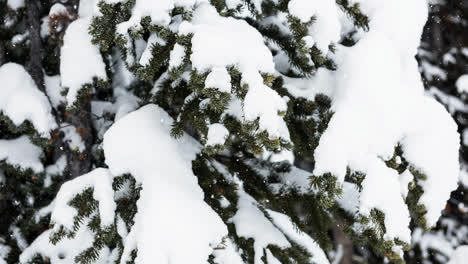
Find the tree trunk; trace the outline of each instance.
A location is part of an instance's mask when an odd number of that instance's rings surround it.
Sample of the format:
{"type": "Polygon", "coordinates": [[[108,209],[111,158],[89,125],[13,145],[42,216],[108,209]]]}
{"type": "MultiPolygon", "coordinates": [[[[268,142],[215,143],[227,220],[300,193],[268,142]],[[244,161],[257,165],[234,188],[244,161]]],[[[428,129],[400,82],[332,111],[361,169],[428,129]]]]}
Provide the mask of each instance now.
{"type": "Polygon", "coordinates": [[[341,259],[340,264],[352,264],[353,249],[353,245],[352,242],[348,236],[344,233],[343,229],[343,225],[341,221],[339,221],[334,229],[335,240],[336,244],[342,247],[342,255],[341,259]]]}

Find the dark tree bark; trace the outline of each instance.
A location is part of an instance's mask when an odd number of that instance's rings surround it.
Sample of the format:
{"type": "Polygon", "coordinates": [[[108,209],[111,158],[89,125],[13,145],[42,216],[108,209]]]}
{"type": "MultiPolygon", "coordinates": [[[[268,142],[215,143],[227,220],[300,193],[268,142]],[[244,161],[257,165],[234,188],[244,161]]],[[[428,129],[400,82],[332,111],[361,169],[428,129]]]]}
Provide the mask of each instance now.
{"type": "Polygon", "coordinates": [[[40,34],[40,27],[41,29],[40,20],[40,1],[34,0],[26,0],[25,5],[26,3],[27,21],[29,34],[30,46],[29,59],[28,63],[27,68],[31,76],[35,82],[37,86],[41,91],[45,92],[44,80],[42,64],[42,46],[40,34]]]}
{"type": "Polygon", "coordinates": [[[338,222],[334,230],[335,242],[337,246],[341,246],[342,250],[342,255],[341,259],[340,264],[352,264],[353,250],[353,244],[350,238],[345,234],[343,230],[343,226],[341,222],[338,222]]]}
{"type": "MultiPolygon", "coordinates": [[[[71,113],[66,113],[64,121],[76,127],[78,133],[82,138],[86,147],[83,153],[72,150],[63,142],[61,134],[56,132],[52,139],[56,142],[52,151],[53,160],[58,159],[64,152],[67,158],[67,166],[65,176],[65,180],[72,179],[90,171],[92,164],[92,160],[91,149],[94,142],[94,134],[92,121],[90,99],[84,104],[80,105],[80,109],[76,110],[71,113]]],[[[40,21],[41,17],[40,10],[40,1],[34,0],[26,0],[26,5],[27,19],[30,42],[30,48],[29,59],[27,67],[29,72],[39,89],[45,93],[44,77],[42,61],[42,42],[40,34],[40,21]]],[[[68,1],[69,11],[74,15],[78,13],[79,0],[68,1]]],[[[58,125],[62,123],[58,115],[57,111],[53,111],[58,125]]],[[[60,56],[60,46],[57,46],[58,55],[55,56],[60,56]]],[[[60,34],[62,38],[64,34],[60,34]]]]}

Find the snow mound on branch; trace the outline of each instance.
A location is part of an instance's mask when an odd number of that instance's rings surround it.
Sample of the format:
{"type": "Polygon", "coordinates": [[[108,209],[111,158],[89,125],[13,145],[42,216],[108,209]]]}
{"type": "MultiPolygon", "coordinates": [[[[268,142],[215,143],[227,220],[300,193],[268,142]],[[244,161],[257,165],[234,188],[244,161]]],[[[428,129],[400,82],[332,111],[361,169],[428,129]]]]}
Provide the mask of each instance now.
{"type": "Polygon", "coordinates": [[[282,232],[275,227],[269,219],[265,217],[264,213],[259,209],[256,201],[249,195],[242,190],[238,190],[238,194],[239,198],[237,204],[238,209],[235,215],[230,219],[235,225],[237,235],[246,238],[251,238],[255,241],[253,246],[255,251],[254,264],[260,264],[264,262],[261,259],[263,255],[263,250],[266,249],[269,244],[274,244],[281,248],[286,248],[291,246],[291,245],[282,232]]]}
{"type": "Polygon", "coordinates": [[[223,243],[224,247],[219,249],[215,249],[213,253],[215,263],[232,264],[244,264],[244,262],[241,257],[235,245],[232,241],[231,239],[225,239],[227,240],[223,243]]]}
{"type": "Polygon", "coordinates": [[[219,82],[213,83],[211,74],[215,74],[223,68],[230,66],[236,66],[242,74],[241,83],[248,85],[248,91],[245,98],[243,108],[243,117],[248,121],[259,119],[260,129],[267,131],[272,138],[283,138],[289,140],[289,133],[282,118],[278,113],[287,110],[286,102],[272,89],[265,85],[261,73],[274,73],[274,66],[272,54],[265,44],[261,34],[243,20],[220,16],[214,7],[208,4],[201,4],[194,12],[192,22],[183,21],[179,27],[179,34],[186,35],[192,33],[192,53],[190,58],[193,68],[200,72],[211,71],[207,80],[209,86],[214,85],[222,91],[230,90],[227,81],[226,73],[219,82]]]}
{"type": "Polygon", "coordinates": [[[219,217],[204,201],[204,195],[191,168],[191,162],[201,147],[194,139],[186,135],[177,140],[169,136],[173,120],[168,114],[155,105],[147,105],[131,113],[118,120],[104,135],[104,153],[111,172],[115,175],[131,173],[142,186],[139,199],[137,203],[138,211],[135,217],[135,224],[125,240],[125,246],[122,258],[122,263],[129,259],[131,251],[138,245],[138,254],[135,260],[137,264],[154,262],[161,263],[183,264],[190,263],[207,263],[208,257],[213,251],[211,245],[217,245],[227,233],[227,228],[219,217]],[[180,253],[180,248],[184,249],[184,254],[180,253]]]}
{"type": "Polygon", "coordinates": [[[288,238],[306,249],[311,255],[311,263],[316,263],[325,264],[329,263],[325,253],[315,241],[308,235],[302,231],[297,229],[297,228],[292,221],[289,216],[271,210],[267,210],[268,213],[276,227],[278,227],[288,238]]]}
{"type": "Polygon", "coordinates": [[[460,76],[457,80],[455,85],[456,85],[458,93],[468,93],[468,74],[467,74],[460,76]]]}
{"type": "Polygon", "coordinates": [[[0,111],[9,118],[17,126],[21,125],[26,120],[30,121],[41,136],[49,137],[49,132],[57,127],[51,111],[51,107],[46,96],[38,89],[31,77],[21,65],[14,63],[6,63],[0,67],[0,81],[1,85],[0,94],[0,111]]]}
{"type": "Polygon", "coordinates": [[[71,23],[67,29],[64,38],[64,43],[61,52],[61,58],[60,69],[62,86],[69,89],[66,97],[69,107],[76,101],[78,93],[83,87],[84,84],[91,84],[95,78],[107,80],[106,72],[104,63],[98,47],[91,42],[91,37],[88,32],[89,27],[91,22],[90,18],[81,18],[71,23]]]}
{"type": "Polygon", "coordinates": [[[53,211],[51,217],[51,221],[55,224],[53,228],[57,230],[62,226],[69,230],[73,230],[74,217],[77,216],[77,210],[69,205],[69,203],[76,195],[81,193],[88,188],[93,188],[93,197],[99,204],[100,223],[102,228],[104,228],[113,224],[114,220],[116,205],[114,199],[114,192],[112,186],[113,177],[107,169],[99,168],[67,182],[62,185],[56,197],[53,211]]]}
{"type": "MultiPolygon", "coordinates": [[[[171,22],[171,18],[170,13],[175,7],[191,8],[198,0],[160,0],[156,1],[152,0],[136,0],[134,7],[133,7],[131,16],[129,20],[122,23],[117,26],[117,32],[123,35],[126,35],[129,29],[132,28],[137,29],[141,28],[140,21],[143,17],[147,17],[147,16],[151,18],[151,23],[155,25],[167,25],[171,22]]],[[[123,2],[123,0],[105,0],[105,2],[114,3],[123,2]]]]}
{"type": "Polygon", "coordinates": [[[317,48],[325,55],[327,54],[329,49],[328,47],[331,43],[335,43],[340,40],[341,32],[341,24],[339,19],[338,8],[335,0],[319,0],[315,1],[305,0],[293,0],[288,3],[288,10],[290,14],[300,19],[301,23],[308,23],[314,16],[316,20],[309,28],[309,37],[304,39],[307,42],[316,44],[317,48]]]}
{"type": "Polygon", "coordinates": [[[40,160],[42,153],[42,149],[37,146],[33,144],[27,136],[22,136],[16,139],[6,140],[0,140],[0,161],[4,161],[9,164],[14,166],[18,166],[23,169],[32,169],[36,173],[41,173],[44,169],[43,165],[40,160]]]}
{"type": "Polygon", "coordinates": [[[16,10],[20,8],[24,7],[25,3],[24,4],[24,0],[8,0],[7,3],[8,7],[14,10],[16,10]]]}
{"type": "MultiPolygon", "coordinates": [[[[75,257],[76,257],[85,250],[93,246],[93,242],[95,238],[95,233],[88,228],[85,222],[73,238],[69,238],[65,237],[59,241],[56,245],[50,243],[49,239],[53,231],[52,228],[42,233],[39,237],[34,240],[34,242],[23,251],[19,258],[20,263],[30,263],[31,260],[39,254],[49,259],[48,263],[59,264],[64,264],[75,263],[75,257]]],[[[98,264],[115,263],[118,256],[117,250],[111,251],[105,246],[98,254],[99,257],[93,263],[98,264]]]]}
{"type": "Polygon", "coordinates": [[[437,221],[452,190],[456,189],[459,171],[458,154],[460,141],[456,125],[444,108],[434,100],[424,95],[424,90],[415,58],[423,27],[427,17],[427,4],[425,0],[407,1],[381,1],[362,0],[353,2],[359,2],[364,12],[370,16],[370,31],[361,35],[359,42],[351,48],[340,47],[338,69],[335,73],[330,73],[334,82],[322,85],[331,87],[332,107],[334,114],[314,153],[316,162],[314,174],[319,175],[329,172],[336,176],[342,184],[348,168],[366,174],[360,199],[360,214],[369,215],[371,209],[375,208],[385,213],[386,240],[398,238],[405,242],[410,242],[409,213],[402,195],[398,173],[385,165],[384,161],[392,158],[396,146],[400,144],[404,152],[403,156],[413,167],[426,175],[428,179],[419,181],[423,188],[424,193],[419,201],[427,210],[425,217],[429,226],[433,226],[437,221]],[[394,20],[396,13],[399,19],[394,20]]]}
{"type": "Polygon", "coordinates": [[[222,145],[226,142],[225,141],[229,135],[229,132],[225,126],[221,124],[217,123],[209,125],[209,129],[208,132],[206,145],[209,146],[222,145]]]}

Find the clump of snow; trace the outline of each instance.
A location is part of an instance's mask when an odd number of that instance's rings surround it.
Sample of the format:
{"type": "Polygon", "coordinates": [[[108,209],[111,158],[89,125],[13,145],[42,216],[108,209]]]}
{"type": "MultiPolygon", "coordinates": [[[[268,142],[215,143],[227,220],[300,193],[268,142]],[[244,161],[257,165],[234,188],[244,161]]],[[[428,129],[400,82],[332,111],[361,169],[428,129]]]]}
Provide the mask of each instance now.
{"type": "MultiPolygon", "coordinates": [[[[59,241],[56,245],[50,243],[49,238],[53,231],[50,229],[44,232],[30,245],[20,254],[19,262],[23,264],[28,263],[39,254],[44,258],[48,258],[50,263],[61,264],[74,263],[77,256],[85,250],[93,246],[93,242],[95,238],[95,234],[86,226],[87,222],[85,222],[73,238],[69,238],[65,237],[59,241]]],[[[116,252],[111,253],[107,247],[104,247],[99,253],[99,258],[94,263],[98,264],[115,263],[117,257],[116,252]]]]}
{"type": "Polygon", "coordinates": [[[41,136],[49,137],[49,132],[57,127],[55,120],[51,112],[51,107],[46,96],[38,89],[31,77],[21,65],[14,63],[6,63],[0,67],[0,82],[2,86],[0,90],[0,110],[5,115],[11,119],[14,124],[18,126],[27,120],[32,123],[41,136]]]}
{"type": "Polygon", "coordinates": [[[68,15],[68,11],[66,7],[60,3],[56,3],[50,8],[49,12],[49,16],[67,15],[68,15]]]}
{"type": "Polygon", "coordinates": [[[62,175],[65,169],[67,164],[67,160],[65,155],[62,155],[54,164],[50,165],[45,168],[45,172],[44,187],[46,188],[51,186],[52,184],[52,176],[55,176],[62,175]]]}
{"type": "Polygon", "coordinates": [[[22,136],[16,139],[4,140],[0,140],[0,161],[5,161],[5,162],[14,166],[18,166],[22,169],[32,169],[34,172],[39,173],[43,171],[44,169],[43,165],[40,159],[43,153],[41,148],[33,144],[30,139],[26,136],[22,136]]]}
{"type": "MultiPolygon", "coordinates": [[[[133,7],[131,16],[129,20],[117,25],[117,32],[125,36],[130,28],[135,29],[141,28],[140,21],[143,17],[151,17],[151,24],[164,26],[169,24],[171,21],[170,11],[176,7],[191,8],[198,0],[160,0],[156,1],[150,0],[136,0],[134,7],[133,7]]],[[[106,2],[111,3],[116,3],[124,1],[122,0],[105,0],[106,2]]]]}
{"type": "Polygon", "coordinates": [[[14,46],[20,44],[24,41],[25,41],[28,36],[29,36],[29,32],[27,31],[26,31],[22,34],[18,34],[14,36],[11,40],[12,45],[14,46]]]}
{"type": "Polygon", "coordinates": [[[244,262],[241,257],[236,247],[232,241],[230,240],[232,239],[226,239],[226,240],[227,241],[223,242],[223,248],[216,248],[213,252],[214,259],[215,263],[232,264],[243,264],[244,262]]]}
{"type": "Polygon", "coordinates": [[[225,126],[221,124],[218,123],[214,123],[209,126],[206,145],[210,146],[219,145],[223,145],[229,134],[229,132],[225,126]]]}
{"type": "Polygon", "coordinates": [[[210,73],[208,75],[205,81],[205,87],[218,89],[220,92],[231,93],[231,78],[229,74],[226,69],[227,68],[221,67],[217,67],[212,69],[210,73]]]}
{"type": "Polygon", "coordinates": [[[81,18],[69,24],[64,37],[64,43],[61,52],[60,64],[61,82],[63,87],[68,88],[67,101],[70,107],[75,101],[79,91],[84,86],[82,85],[92,83],[94,78],[97,78],[105,80],[107,79],[104,62],[97,46],[91,43],[91,37],[88,32],[89,27],[91,22],[90,18],[81,18]]]}
{"type": "Polygon", "coordinates": [[[457,80],[455,85],[456,85],[457,90],[460,94],[463,93],[468,93],[468,74],[467,74],[460,76],[457,80]]]}
{"type": "Polygon", "coordinates": [[[288,238],[306,249],[311,255],[311,263],[316,263],[325,264],[329,263],[325,253],[315,241],[308,235],[302,231],[297,229],[294,225],[292,221],[289,216],[271,210],[267,210],[268,214],[272,218],[274,225],[280,229],[288,238]]]}
{"type": "Polygon", "coordinates": [[[66,101],[65,97],[61,94],[61,90],[62,88],[60,84],[60,76],[58,75],[52,76],[44,75],[44,80],[46,92],[50,100],[53,107],[56,108],[61,104],[65,103],[66,101]]]}
{"type": "MultiPolygon", "coordinates": [[[[219,15],[214,7],[205,3],[196,8],[191,22],[183,21],[179,27],[179,34],[186,35],[192,33],[192,53],[190,57],[193,68],[200,72],[211,71],[215,74],[222,68],[234,65],[238,68],[242,75],[241,83],[249,86],[242,109],[245,120],[250,121],[259,120],[260,129],[267,131],[272,139],[281,137],[289,140],[289,134],[284,121],[277,113],[286,111],[286,102],[274,91],[264,84],[261,73],[274,73],[274,66],[272,54],[265,44],[262,35],[243,20],[235,19],[231,17],[226,18],[219,15]],[[260,104],[258,98],[263,98],[260,104]]],[[[222,79],[216,81],[215,87],[227,89],[227,75],[222,72],[222,79]]],[[[212,76],[208,80],[208,85],[216,76],[212,76]]]]}
{"type": "Polygon", "coordinates": [[[8,7],[14,10],[16,10],[20,8],[24,7],[25,3],[24,4],[24,0],[8,0],[7,3],[8,7]]]}
{"type": "Polygon", "coordinates": [[[182,63],[185,56],[185,47],[181,45],[177,44],[175,44],[170,54],[169,67],[170,69],[179,67],[182,63]]]}
{"type": "Polygon", "coordinates": [[[217,245],[227,233],[227,228],[219,217],[204,201],[204,196],[191,169],[191,162],[201,147],[194,139],[186,135],[177,140],[170,136],[172,120],[168,114],[155,105],[147,105],[119,119],[106,133],[104,137],[104,153],[111,172],[115,175],[131,173],[142,186],[138,203],[137,201],[138,212],[135,217],[135,223],[125,240],[122,261],[128,259],[132,250],[138,245],[138,253],[135,263],[166,262],[170,259],[171,263],[177,264],[196,263],[205,263],[213,250],[210,245],[217,245]],[[184,248],[184,254],[180,254],[180,248],[184,248]]]}
{"type": "MultiPolygon", "coordinates": [[[[329,172],[336,176],[342,184],[348,168],[366,174],[360,199],[360,213],[368,215],[371,209],[376,208],[385,213],[386,240],[397,238],[409,243],[409,212],[401,193],[399,176],[396,171],[386,166],[383,160],[389,160],[393,155],[395,147],[400,144],[404,152],[403,156],[412,166],[425,174],[428,179],[417,182],[423,187],[424,193],[418,202],[427,208],[426,218],[429,226],[434,225],[439,217],[452,190],[456,188],[459,170],[458,156],[459,138],[456,125],[442,105],[425,95],[415,58],[423,27],[427,17],[427,4],[425,0],[407,2],[402,0],[378,2],[367,0],[355,0],[370,18],[370,31],[360,35],[360,39],[357,44],[351,47],[339,47],[337,57],[338,70],[333,73],[327,72],[321,74],[322,86],[330,88],[329,94],[332,98],[332,108],[334,114],[314,154],[316,165],[313,174],[320,175],[329,172]],[[388,23],[396,12],[400,18],[394,23],[388,23]]],[[[301,93],[316,93],[309,88],[301,93]]]]}
{"type": "Polygon", "coordinates": [[[267,219],[262,211],[258,207],[258,205],[254,199],[242,190],[240,189],[238,193],[239,198],[237,204],[238,209],[235,215],[230,220],[235,224],[236,232],[241,237],[254,239],[254,252],[255,250],[254,264],[260,264],[264,262],[261,259],[263,255],[263,250],[270,244],[274,244],[281,248],[286,248],[291,246],[291,245],[282,232],[281,232],[267,219]]]}
{"type": "MultiPolygon", "coordinates": [[[[0,241],[0,264],[7,264],[6,259],[7,259],[9,254],[11,250],[11,248],[3,243],[5,242],[2,238],[0,241]]],[[[240,261],[239,263],[241,263],[240,261]]]]}
{"type": "Polygon", "coordinates": [[[68,204],[76,195],[88,188],[93,188],[93,198],[99,203],[100,225],[104,228],[114,223],[116,204],[114,200],[114,192],[112,188],[113,175],[107,169],[99,168],[86,174],[64,183],[61,187],[55,199],[54,208],[51,215],[51,220],[54,224],[54,230],[58,230],[61,225],[69,230],[73,230],[74,217],[77,217],[77,210],[68,204]]]}
{"type": "Polygon", "coordinates": [[[447,72],[446,72],[439,67],[433,65],[426,61],[422,61],[420,67],[422,72],[424,76],[427,80],[431,81],[435,79],[438,80],[443,79],[441,80],[446,80],[447,78],[447,72]]]}
{"type": "Polygon", "coordinates": [[[62,123],[63,127],[59,129],[64,133],[64,140],[69,146],[71,150],[76,150],[80,152],[83,152],[86,148],[84,143],[81,137],[78,133],[76,127],[72,125],[67,123],[62,123]]]}
{"type": "Polygon", "coordinates": [[[166,41],[159,37],[156,33],[152,33],[148,39],[148,41],[144,50],[141,56],[140,57],[139,63],[144,66],[145,66],[149,65],[152,54],[152,49],[153,45],[157,44],[164,45],[166,44],[166,41]]]}
{"type": "Polygon", "coordinates": [[[403,198],[406,199],[409,189],[408,184],[410,184],[414,179],[414,177],[409,170],[405,170],[404,172],[399,175],[400,188],[403,198]]]}
{"type": "Polygon", "coordinates": [[[335,0],[319,0],[315,1],[305,0],[293,0],[288,3],[288,10],[290,14],[300,19],[301,22],[305,23],[310,21],[313,16],[317,20],[308,28],[309,32],[309,36],[304,40],[307,47],[311,47],[315,44],[324,56],[327,54],[329,49],[328,47],[331,43],[335,43],[339,41],[341,34],[341,24],[339,20],[338,8],[335,0]]]}

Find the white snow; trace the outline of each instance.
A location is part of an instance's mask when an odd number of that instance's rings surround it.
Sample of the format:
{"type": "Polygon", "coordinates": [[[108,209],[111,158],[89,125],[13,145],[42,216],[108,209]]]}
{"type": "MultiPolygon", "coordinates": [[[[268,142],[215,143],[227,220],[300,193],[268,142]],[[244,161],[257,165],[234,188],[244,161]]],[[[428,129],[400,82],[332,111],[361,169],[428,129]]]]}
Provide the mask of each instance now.
{"type": "Polygon", "coordinates": [[[89,188],[93,188],[93,197],[99,204],[100,223],[102,228],[104,228],[114,223],[114,220],[116,205],[114,201],[114,192],[112,188],[113,175],[107,169],[99,168],[88,173],[69,181],[65,182],[61,187],[55,199],[54,208],[51,215],[51,222],[54,223],[54,230],[58,230],[59,227],[62,226],[69,230],[73,230],[74,217],[77,215],[77,210],[69,205],[69,202],[78,194],[89,188]]]}
{"type": "Polygon", "coordinates": [[[309,38],[304,39],[307,47],[311,47],[314,43],[323,55],[327,55],[329,49],[328,47],[331,43],[335,43],[339,41],[341,34],[341,24],[339,20],[338,9],[336,2],[333,0],[318,0],[314,1],[306,0],[293,0],[288,3],[288,10],[290,14],[300,19],[301,22],[305,23],[310,21],[313,16],[316,20],[309,28],[309,38]]]}
{"type": "Polygon", "coordinates": [[[24,0],[8,0],[7,3],[8,7],[14,10],[16,10],[20,8],[24,7],[24,0]]]}
{"type": "Polygon", "coordinates": [[[291,245],[282,232],[281,232],[273,225],[259,208],[257,202],[249,195],[240,189],[238,193],[239,198],[237,204],[238,209],[235,215],[230,219],[235,225],[237,235],[246,238],[254,238],[254,252],[255,250],[254,264],[260,264],[264,262],[261,259],[263,255],[263,250],[270,244],[274,244],[281,248],[286,248],[291,246],[291,245]]]}
{"type": "Polygon", "coordinates": [[[401,192],[401,193],[404,199],[407,197],[409,189],[408,184],[412,182],[414,179],[414,177],[408,169],[399,175],[400,188],[401,192]]]}
{"type": "Polygon", "coordinates": [[[69,24],[64,37],[64,43],[61,50],[60,67],[62,87],[68,88],[67,101],[70,107],[75,101],[79,91],[83,86],[85,84],[92,84],[94,78],[105,80],[107,80],[105,66],[98,47],[91,43],[91,37],[88,32],[88,29],[91,21],[90,18],[81,18],[69,24]]]}
{"type": "MultiPolygon", "coordinates": [[[[314,154],[316,162],[314,174],[319,175],[329,172],[337,176],[339,182],[343,183],[348,167],[353,171],[366,173],[359,205],[361,214],[367,215],[374,207],[385,213],[386,239],[399,238],[404,241],[409,242],[409,212],[401,193],[401,184],[397,172],[387,167],[383,161],[391,158],[397,144],[401,144],[404,151],[404,157],[412,166],[421,171],[427,176],[427,181],[420,182],[425,192],[419,202],[427,207],[426,217],[430,226],[435,224],[452,190],[456,188],[459,171],[458,157],[459,141],[456,125],[444,108],[434,100],[425,95],[415,57],[424,24],[427,17],[427,3],[423,0],[407,2],[402,0],[381,2],[366,0],[355,0],[350,3],[359,2],[364,13],[370,16],[370,30],[359,35],[358,43],[351,47],[338,46],[337,53],[332,56],[339,70],[332,72],[320,68],[315,76],[309,80],[285,78],[285,85],[293,95],[313,99],[316,94],[323,93],[331,97],[334,114],[326,130],[320,139],[319,145],[314,154]],[[387,23],[393,20],[395,13],[400,18],[394,23],[387,23]]],[[[300,1],[293,1],[290,5],[299,5],[300,1]]]]}
{"type": "MultiPolygon", "coordinates": [[[[183,21],[179,27],[179,34],[186,35],[193,32],[192,45],[192,53],[190,57],[193,68],[200,72],[223,68],[234,64],[240,70],[242,77],[241,83],[249,86],[242,110],[245,120],[252,121],[259,119],[260,129],[268,132],[271,138],[283,138],[289,141],[289,134],[284,121],[278,113],[286,110],[286,103],[277,93],[263,83],[262,73],[274,73],[274,66],[272,54],[265,44],[262,35],[244,21],[235,19],[231,17],[226,18],[219,15],[213,6],[205,3],[198,6],[195,10],[191,22],[183,21]],[[257,102],[262,97],[262,103],[257,102]]],[[[225,73],[222,80],[223,86],[227,87],[225,73]]]]}
{"type": "Polygon", "coordinates": [[[438,67],[433,65],[426,61],[421,61],[420,67],[422,72],[424,76],[427,80],[431,81],[435,79],[437,80],[439,79],[446,80],[447,78],[447,74],[445,71],[438,67]]]}
{"type": "Polygon", "coordinates": [[[209,125],[209,129],[208,132],[206,145],[208,146],[223,145],[229,134],[229,132],[225,126],[221,124],[217,123],[216,123],[209,125]]]}
{"type": "MultiPolygon", "coordinates": [[[[6,260],[8,256],[9,252],[10,254],[11,249],[10,247],[4,244],[4,240],[2,239],[0,239],[0,264],[7,264],[6,260]]],[[[238,262],[241,263],[243,262],[238,262]]],[[[231,263],[234,264],[236,263],[231,263]]]]}
{"type": "Polygon", "coordinates": [[[462,246],[458,246],[460,247],[456,248],[448,263],[449,264],[465,264],[468,258],[468,246],[464,245],[462,246]]]}
{"type": "Polygon", "coordinates": [[[135,218],[135,223],[125,241],[125,247],[122,258],[123,264],[133,248],[138,244],[138,257],[134,260],[137,264],[153,262],[178,264],[195,263],[207,263],[208,256],[213,250],[210,245],[217,245],[227,233],[227,228],[219,217],[204,201],[204,196],[191,169],[191,162],[201,147],[192,137],[184,136],[177,140],[170,136],[172,121],[171,117],[156,105],[147,105],[131,113],[118,120],[106,133],[104,137],[104,153],[111,172],[115,175],[119,175],[130,172],[143,187],[137,204],[138,212],[135,218]],[[184,249],[184,254],[180,254],[180,249],[184,249]]]}
{"type": "Polygon", "coordinates": [[[43,152],[41,148],[37,146],[32,143],[28,136],[22,136],[15,139],[6,140],[0,139],[0,161],[4,161],[11,165],[20,167],[22,169],[32,169],[36,173],[41,173],[44,169],[43,165],[40,159],[43,152]]]}
{"type": "Polygon", "coordinates": [[[231,78],[228,72],[225,67],[214,67],[208,75],[205,81],[205,87],[210,88],[215,88],[219,90],[220,92],[231,93],[231,78]]]}
{"type": "Polygon", "coordinates": [[[45,172],[46,176],[44,180],[44,187],[48,187],[51,186],[52,182],[52,176],[57,176],[61,175],[64,171],[66,167],[67,164],[67,160],[65,155],[61,155],[54,164],[50,165],[45,168],[45,172]]]}
{"type": "MultiPolygon", "coordinates": [[[[117,32],[125,36],[130,28],[138,29],[142,26],[139,23],[142,18],[147,16],[151,18],[151,24],[158,25],[167,26],[171,21],[170,11],[176,7],[181,7],[190,8],[198,1],[194,0],[160,0],[156,1],[150,0],[137,0],[132,10],[132,14],[129,20],[117,25],[117,32]]],[[[122,0],[104,0],[109,3],[113,3],[122,2],[122,0]]]]}
{"type": "Polygon", "coordinates": [[[213,252],[214,259],[215,263],[230,264],[244,264],[244,262],[241,257],[236,247],[231,240],[232,239],[226,239],[219,248],[216,248],[213,252]]]}
{"type": "MultiPolygon", "coordinates": [[[[28,247],[20,254],[19,262],[23,264],[27,263],[33,259],[37,254],[41,254],[44,258],[49,258],[50,263],[57,264],[65,264],[74,263],[75,256],[77,256],[92,245],[96,235],[86,226],[87,222],[85,222],[72,239],[65,237],[55,245],[49,242],[49,238],[52,233],[52,228],[44,232],[28,247]]],[[[103,254],[100,259],[93,263],[102,264],[107,263],[101,260],[103,256],[108,259],[109,255],[103,254]]],[[[104,254],[104,251],[99,252],[104,254]]]]}
{"type": "Polygon", "coordinates": [[[81,137],[78,133],[76,127],[70,124],[66,123],[62,123],[63,128],[62,126],[60,129],[64,134],[64,142],[66,142],[69,146],[71,150],[82,152],[85,150],[85,145],[81,137]]]}
{"type": "Polygon", "coordinates": [[[460,76],[457,80],[455,85],[457,89],[458,93],[468,93],[468,74],[467,74],[460,76]]]}
{"type": "Polygon", "coordinates": [[[179,67],[182,63],[185,56],[185,47],[181,45],[177,44],[175,44],[173,49],[170,54],[169,67],[171,69],[179,67]]]}
{"type": "Polygon", "coordinates": [[[329,264],[329,262],[324,251],[320,247],[311,237],[304,232],[296,228],[293,223],[289,216],[271,210],[267,210],[268,214],[272,218],[274,225],[280,229],[287,237],[299,245],[305,248],[311,255],[311,263],[329,264]]]}
{"type": "Polygon", "coordinates": [[[144,50],[140,58],[139,63],[144,66],[148,66],[152,57],[152,51],[153,45],[157,44],[164,45],[166,44],[164,40],[157,35],[156,33],[152,33],[148,39],[148,41],[144,50]]]}
{"type": "Polygon", "coordinates": [[[66,101],[65,97],[61,94],[62,86],[61,88],[60,81],[60,76],[58,75],[52,76],[44,75],[44,80],[46,92],[50,100],[53,107],[56,108],[61,104],[65,103],[66,101]]]}
{"type": "Polygon", "coordinates": [[[66,7],[60,3],[55,3],[49,10],[49,17],[53,16],[64,15],[68,15],[68,11],[66,7]]]}
{"type": "Polygon", "coordinates": [[[20,125],[26,120],[30,121],[42,137],[49,137],[49,132],[57,127],[51,111],[51,107],[46,97],[37,87],[31,77],[21,65],[14,63],[6,63],[0,67],[0,82],[3,86],[0,90],[0,112],[9,117],[16,126],[20,125]]]}

